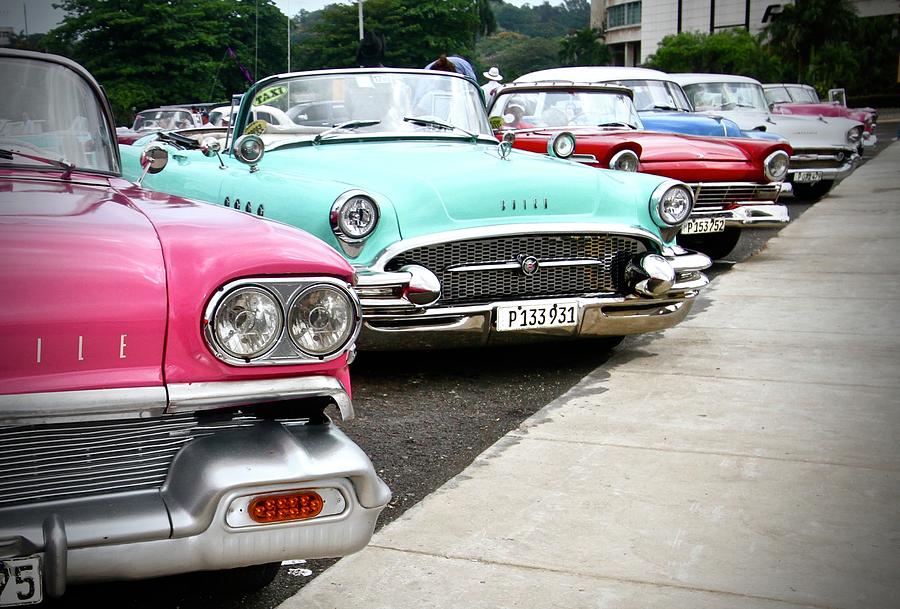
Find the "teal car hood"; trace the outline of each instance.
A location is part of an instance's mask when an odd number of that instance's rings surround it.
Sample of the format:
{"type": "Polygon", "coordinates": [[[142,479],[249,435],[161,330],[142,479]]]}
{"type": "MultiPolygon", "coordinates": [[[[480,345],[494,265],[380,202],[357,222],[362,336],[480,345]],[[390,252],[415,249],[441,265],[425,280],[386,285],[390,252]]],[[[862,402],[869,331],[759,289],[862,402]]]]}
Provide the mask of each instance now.
{"type": "Polygon", "coordinates": [[[381,203],[388,202],[395,212],[401,237],[405,239],[442,231],[505,223],[563,222],[597,222],[644,226],[652,223],[649,213],[649,195],[662,180],[654,175],[640,182],[641,188],[635,189],[634,174],[623,180],[621,174],[584,167],[576,163],[514,150],[507,159],[500,158],[496,145],[455,141],[441,142],[407,142],[332,143],[311,147],[276,150],[266,154],[270,171],[279,171],[274,164],[275,156],[284,158],[277,164],[303,168],[302,173],[324,179],[328,177],[349,187],[362,183],[381,203]]]}

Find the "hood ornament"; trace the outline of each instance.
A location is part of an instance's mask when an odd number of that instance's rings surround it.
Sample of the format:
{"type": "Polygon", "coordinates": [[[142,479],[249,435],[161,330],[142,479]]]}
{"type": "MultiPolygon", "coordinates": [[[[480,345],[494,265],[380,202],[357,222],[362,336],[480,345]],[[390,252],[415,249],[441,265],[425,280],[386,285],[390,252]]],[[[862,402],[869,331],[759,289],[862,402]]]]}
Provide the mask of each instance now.
{"type": "Polygon", "coordinates": [[[515,134],[511,132],[504,133],[502,141],[498,145],[498,154],[502,160],[508,160],[515,140],[515,134]]]}

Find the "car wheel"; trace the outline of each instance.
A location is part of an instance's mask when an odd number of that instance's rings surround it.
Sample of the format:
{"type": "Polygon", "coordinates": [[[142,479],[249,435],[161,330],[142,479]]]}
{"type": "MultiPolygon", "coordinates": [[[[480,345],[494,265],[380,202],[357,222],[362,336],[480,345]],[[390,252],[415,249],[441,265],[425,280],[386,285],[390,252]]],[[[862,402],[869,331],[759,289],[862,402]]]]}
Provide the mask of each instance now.
{"type": "Polygon", "coordinates": [[[810,184],[800,184],[792,183],[793,194],[796,199],[813,202],[822,198],[830,191],[834,184],[833,180],[823,180],[810,184]]]}
{"type": "Polygon", "coordinates": [[[677,240],[678,244],[688,249],[696,250],[705,254],[713,259],[721,259],[728,255],[736,246],[740,238],[741,232],[738,228],[730,227],[721,232],[715,233],[684,235],[678,235],[677,240]]]}
{"type": "Polygon", "coordinates": [[[227,587],[229,592],[235,592],[246,593],[255,592],[269,585],[276,577],[280,571],[281,565],[280,561],[258,565],[253,565],[234,569],[218,571],[214,573],[218,586],[227,587]]]}

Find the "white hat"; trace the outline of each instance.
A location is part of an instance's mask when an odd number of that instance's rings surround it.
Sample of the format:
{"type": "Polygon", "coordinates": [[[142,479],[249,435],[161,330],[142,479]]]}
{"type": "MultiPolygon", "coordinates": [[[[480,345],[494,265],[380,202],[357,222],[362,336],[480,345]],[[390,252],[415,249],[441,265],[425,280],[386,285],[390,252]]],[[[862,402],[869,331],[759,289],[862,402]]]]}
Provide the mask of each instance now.
{"type": "Polygon", "coordinates": [[[491,80],[499,81],[503,79],[502,75],[499,72],[498,68],[495,66],[490,68],[488,72],[483,72],[483,76],[491,80]]]}

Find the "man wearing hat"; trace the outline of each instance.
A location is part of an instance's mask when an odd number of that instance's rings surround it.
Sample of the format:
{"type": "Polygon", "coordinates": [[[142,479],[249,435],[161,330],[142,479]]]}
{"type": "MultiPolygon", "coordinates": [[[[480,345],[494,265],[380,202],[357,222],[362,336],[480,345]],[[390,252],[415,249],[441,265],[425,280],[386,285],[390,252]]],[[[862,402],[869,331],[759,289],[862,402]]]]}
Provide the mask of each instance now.
{"type": "Polygon", "coordinates": [[[500,82],[503,78],[496,66],[492,66],[488,71],[483,72],[483,76],[488,79],[488,82],[481,87],[484,93],[486,103],[489,104],[496,90],[501,87],[500,82]]]}

